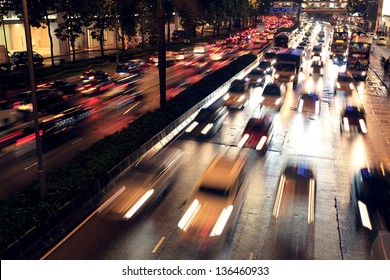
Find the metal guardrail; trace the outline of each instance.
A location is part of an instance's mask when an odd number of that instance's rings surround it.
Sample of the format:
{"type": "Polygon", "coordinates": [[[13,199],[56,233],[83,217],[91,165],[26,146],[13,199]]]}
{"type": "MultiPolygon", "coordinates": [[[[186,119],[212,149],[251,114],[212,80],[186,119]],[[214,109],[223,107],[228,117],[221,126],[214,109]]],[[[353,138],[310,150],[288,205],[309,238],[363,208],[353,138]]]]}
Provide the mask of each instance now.
{"type": "Polygon", "coordinates": [[[262,55],[262,53],[272,47],[272,43],[260,51],[257,59],[214,91],[204,99],[178,118],[159,133],[127,157],[79,195],[62,207],[58,212],[56,217],[51,219],[46,227],[34,227],[24,235],[17,241],[9,246],[0,256],[1,259],[37,259],[44,255],[49,249],[96,209],[104,196],[115,184],[122,176],[126,175],[129,170],[137,161],[146,156],[151,156],[166,145],[178,135],[193,119],[201,108],[206,107],[222,97],[234,79],[240,79],[247,75],[251,70],[257,66],[262,55]]]}

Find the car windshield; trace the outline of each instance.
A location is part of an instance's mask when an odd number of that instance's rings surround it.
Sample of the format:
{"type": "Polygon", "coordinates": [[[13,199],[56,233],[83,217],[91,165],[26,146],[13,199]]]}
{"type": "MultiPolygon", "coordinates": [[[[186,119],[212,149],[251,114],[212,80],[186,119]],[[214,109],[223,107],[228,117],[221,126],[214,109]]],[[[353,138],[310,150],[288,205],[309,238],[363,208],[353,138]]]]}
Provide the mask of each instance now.
{"type": "Polygon", "coordinates": [[[294,71],[295,73],[295,64],[277,64],[275,67],[277,71],[287,71],[289,72],[294,71]]]}
{"type": "Polygon", "coordinates": [[[221,189],[213,187],[213,186],[202,185],[199,187],[199,191],[210,194],[218,196],[224,196],[224,197],[228,196],[229,192],[224,189],[221,189]]]}
{"type": "Polygon", "coordinates": [[[250,75],[263,76],[264,75],[264,71],[262,70],[253,70],[249,73],[250,75]]]}
{"type": "Polygon", "coordinates": [[[312,49],[316,52],[318,52],[322,51],[322,47],[320,46],[316,46],[312,49]]]}
{"type": "Polygon", "coordinates": [[[266,61],[262,61],[261,63],[260,61],[259,67],[264,68],[269,68],[271,64],[269,63],[271,62],[266,61]]]}
{"type": "Polygon", "coordinates": [[[279,96],[281,95],[281,91],[279,87],[280,86],[274,85],[267,85],[264,90],[263,93],[263,95],[274,96],[279,96]]]}
{"type": "Polygon", "coordinates": [[[277,55],[276,53],[268,52],[270,53],[265,53],[264,57],[267,59],[274,59],[278,56],[277,55]]]}
{"type": "Polygon", "coordinates": [[[338,77],[337,81],[340,82],[353,82],[353,79],[351,77],[347,76],[338,76],[338,77]]]}
{"type": "Polygon", "coordinates": [[[238,93],[243,93],[245,91],[245,87],[241,85],[234,85],[229,88],[229,92],[238,93]]]}
{"type": "Polygon", "coordinates": [[[209,118],[213,111],[209,109],[205,108],[203,110],[202,108],[196,117],[195,120],[199,121],[203,121],[209,118]]]}

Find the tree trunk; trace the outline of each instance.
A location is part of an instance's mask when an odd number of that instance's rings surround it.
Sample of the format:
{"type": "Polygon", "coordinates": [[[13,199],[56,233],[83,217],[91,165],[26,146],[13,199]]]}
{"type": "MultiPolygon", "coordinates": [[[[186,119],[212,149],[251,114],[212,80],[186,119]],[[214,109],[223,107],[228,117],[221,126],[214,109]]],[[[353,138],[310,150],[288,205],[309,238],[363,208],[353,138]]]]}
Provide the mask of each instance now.
{"type": "Polygon", "coordinates": [[[100,34],[99,39],[100,37],[100,42],[101,56],[104,57],[104,28],[101,28],[100,30],[100,34]]]}
{"type": "Polygon", "coordinates": [[[123,25],[121,25],[121,31],[122,35],[121,39],[122,43],[122,52],[125,52],[125,35],[123,25]]]}
{"type": "MultiPolygon", "coordinates": [[[[167,42],[169,45],[170,41],[170,19],[168,19],[167,26],[167,42]]],[[[165,28],[164,31],[165,33],[165,28]]]]}
{"type": "Polygon", "coordinates": [[[54,58],[53,43],[53,39],[51,33],[51,28],[50,21],[48,17],[48,15],[47,13],[45,17],[46,19],[46,24],[48,28],[48,33],[50,42],[50,46],[51,60],[52,66],[56,65],[54,63],[54,58]]]}
{"type": "Polygon", "coordinates": [[[75,41],[74,37],[71,41],[72,56],[72,61],[74,62],[76,61],[75,54],[75,41]]]}

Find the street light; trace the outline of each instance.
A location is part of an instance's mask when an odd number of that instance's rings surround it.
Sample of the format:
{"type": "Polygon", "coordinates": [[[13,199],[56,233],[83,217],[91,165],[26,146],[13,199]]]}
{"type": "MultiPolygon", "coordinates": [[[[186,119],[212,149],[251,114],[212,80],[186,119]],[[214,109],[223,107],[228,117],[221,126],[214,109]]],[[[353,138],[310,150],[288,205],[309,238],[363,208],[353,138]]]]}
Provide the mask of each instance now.
{"type": "Polygon", "coordinates": [[[38,178],[40,194],[40,198],[43,200],[45,196],[46,192],[45,174],[44,173],[43,164],[42,151],[41,140],[39,132],[39,123],[37,109],[37,103],[36,90],[34,70],[33,57],[32,44],[30,28],[26,0],[22,0],[23,12],[25,31],[26,42],[28,58],[29,73],[31,92],[31,96],[33,107],[33,115],[35,132],[36,146],[37,153],[38,171],[38,178]]]}

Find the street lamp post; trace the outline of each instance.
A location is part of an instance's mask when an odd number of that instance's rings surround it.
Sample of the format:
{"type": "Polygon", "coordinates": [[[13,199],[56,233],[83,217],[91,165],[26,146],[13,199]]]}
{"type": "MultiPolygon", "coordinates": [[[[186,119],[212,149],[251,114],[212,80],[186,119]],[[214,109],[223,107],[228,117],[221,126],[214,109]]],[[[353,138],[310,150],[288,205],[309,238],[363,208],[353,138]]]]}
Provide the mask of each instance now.
{"type": "Polygon", "coordinates": [[[36,90],[34,70],[33,57],[32,44],[30,28],[26,0],[22,0],[23,12],[26,42],[28,58],[29,73],[31,92],[31,96],[33,107],[33,115],[35,131],[36,147],[37,152],[38,174],[38,178],[40,194],[40,198],[43,200],[45,196],[46,192],[45,173],[44,175],[43,162],[42,151],[41,140],[39,132],[39,124],[37,110],[37,103],[36,90]]]}

